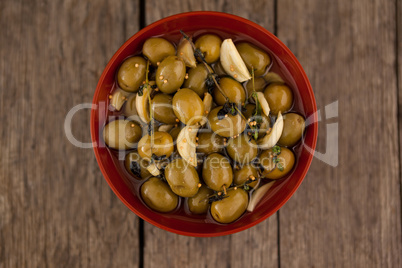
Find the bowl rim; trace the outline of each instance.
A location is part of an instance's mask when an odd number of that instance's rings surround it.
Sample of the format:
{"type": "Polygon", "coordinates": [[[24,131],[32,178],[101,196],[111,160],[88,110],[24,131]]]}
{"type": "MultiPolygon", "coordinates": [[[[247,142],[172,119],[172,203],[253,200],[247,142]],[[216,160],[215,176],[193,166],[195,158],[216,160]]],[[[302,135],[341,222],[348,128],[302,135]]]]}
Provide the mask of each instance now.
{"type": "Polygon", "coordinates": [[[117,197],[132,211],[139,217],[157,227],[167,231],[181,235],[196,237],[211,237],[222,236],[236,233],[252,227],[262,222],[275,213],[290,199],[301,184],[305,177],[310,167],[314,154],[316,146],[318,133],[318,123],[317,108],[314,93],[308,78],[304,70],[294,54],[291,51],[280,39],[263,27],[254,22],[239,16],[222,12],[212,11],[193,11],[175,14],[156,21],[145,27],[137,32],[127,40],[124,43],[114,54],[108,62],[99,79],[94,95],[92,103],[96,105],[100,90],[106,76],[113,63],[116,59],[126,48],[130,43],[145,32],[161,24],[180,18],[191,16],[209,15],[222,17],[228,19],[233,19],[257,29],[267,35],[277,43],[290,57],[295,64],[303,79],[311,96],[313,111],[313,123],[311,124],[312,130],[313,140],[309,156],[300,177],[295,186],[287,193],[279,204],[272,210],[256,220],[250,223],[237,228],[225,231],[202,233],[197,233],[170,228],[151,219],[144,215],[128,202],[117,190],[109,177],[106,169],[101,160],[98,145],[97,134],[94,129],[94,122],[96,114],[96,109],[91,110],[90,122],[91,140],[95,145],[93,147],[95,156],[99,167],[103,175],[109,186],[117,197]]]}

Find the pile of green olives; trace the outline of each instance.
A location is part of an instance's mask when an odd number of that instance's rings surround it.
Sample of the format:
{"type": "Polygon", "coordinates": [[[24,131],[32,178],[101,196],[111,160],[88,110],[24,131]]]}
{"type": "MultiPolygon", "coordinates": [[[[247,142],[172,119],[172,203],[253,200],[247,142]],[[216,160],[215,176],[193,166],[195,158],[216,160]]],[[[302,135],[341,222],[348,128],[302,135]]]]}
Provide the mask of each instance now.
{"type": "Polygon", "coordinates": [[[277,57],[245,39],[228,46],[223,44],[233,40],[224,39],[215,32],[190,37],[184,33],[180,41],[162,36],[148,38],[143,44],[141,51],[124,60],[116,72],[116,82],[109,96],[109,119],[102,130],[103,141],[113,155],[123,162],[128,175],[136,187],[136,193],[149,208],[160,213],[183,213],[187,216],[223,224],[229,224],[237,220],[245,214],[256,190],[261,186],[273,180],[286,179],[291,174],[297,160],[296,148],[302,144],[305,131],[305,116],[295,109],[295,88],[284,80],[277,57]],[[233,58],[223,56],[231,54],[233,58]]]}

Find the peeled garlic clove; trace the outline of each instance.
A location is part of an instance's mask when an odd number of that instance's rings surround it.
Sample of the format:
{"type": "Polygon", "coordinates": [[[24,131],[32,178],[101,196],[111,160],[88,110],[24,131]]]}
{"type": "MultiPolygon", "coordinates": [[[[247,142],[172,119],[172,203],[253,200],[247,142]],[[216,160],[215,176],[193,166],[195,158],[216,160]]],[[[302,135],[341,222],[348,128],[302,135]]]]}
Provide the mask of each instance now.
{"type": "Polygon", "coordinates": [[[159,125],[158,131],[163,132],[169,132],[174,126],[175,125],[170,125],[164,124],[160,126],[159,125]]]}
{"type": "Polygon", "coordinates": [[[177,148],[178,152],[183,159],[191,165],[193,166],[197,166],[196,145],[196,138],[199,126],[185,126],[180,132],[177,138],[177,148]]]}
{"type": "Polygon", "coordinates": [[[243,82],[252,78],[244,62],[236,48],[232,40],[233,39],[225,39],[222,43],[220,53],[220,61],[222,66],[226,73],[230,75],[238,81],[243,82]]]}
{"type": "Polygon", "coordinates": [[[280,111],[277,118],[277,119],[272,128],[271,132],[266,135],[262,138],[257,141],[257,143],[261,149],[269,149],[276,145],[282,134],[284,125],[283,118],[283,117],[280,111]]]}
{"type": "Polygon", "coordinates": [[[273,83],[283,83],[281,84],[285,83],[283,79],[277,74],[273,72],[269,72],[263,76],[265,80],[268,84],[273,83]]]}
{"type": "Polygon", "coordinates": [[[110,101],[110,105],[117,111],[120,111],[121,108],[126,101],[128,96],[131,94],[121,89],[116,89],[113,93],[110,101]]]}
{"type": "Polygon", "coordinates": [[[196,61],[193,48],[190,43],[187,39],[183,38],[180,42],[177,49],[177,56],[182,59],[187,67],[195,68],[196,66],[196,61]]]}
{"type": "Polygon", "coordinates": [[[252,212],[258,203],[260,202],[264,195],[265,195],[275,182],[276,181],[273,181],[266,184],[255,190],[250,199],[250,201],[247,208],[247,211],[252,212]]]}
{"type": "Polygon", "coordinates": [[[150,163],[152,164],[148,165],[147,169],[149,173],[150,173],[154,176],[156,176],[160,175],[160,171],[157,167],[155,163],[150,163]]]}
{"type": "Polygon", "coordinates": [[[149,86],[144,86],[142,96],[140,96],[137,92],[136,101],[136,108],[138,115],[143,122],[148,123],[150,122],[149,107],[149,103],[148,96],[150,95],[151,91],[151,87],[149,86]]]}
{"type": "Polygon", "coordinates": [[[212,94],[206,93],[205,94],[203,101],[205,113],[204,117],[201,119],[200,124],[202,126],[206,124],[208,119],[207,118],[208,113],[211,111],[212,107],[213,99],[211,95],[212,94]]]}
{"type": "Polygon", "coordinates": [[[266,99],[265,98],[264,94],[261,92],[256,92],[257,98],[261,106],[262,110],[266,116],[269,116],[270,110],[269,104],[268,103],[266,99]]]}

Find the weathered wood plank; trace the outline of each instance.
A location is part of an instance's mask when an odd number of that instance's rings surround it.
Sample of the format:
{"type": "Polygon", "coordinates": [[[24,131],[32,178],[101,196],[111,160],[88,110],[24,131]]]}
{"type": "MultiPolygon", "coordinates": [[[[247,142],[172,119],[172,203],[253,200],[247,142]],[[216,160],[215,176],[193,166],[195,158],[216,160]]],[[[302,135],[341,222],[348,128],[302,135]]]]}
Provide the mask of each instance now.
{"type": "Polygon", "coordinates": [[[325,152],[328,147],[326,143],[339,142],[339,165],[335,168],[315,158],[306,180],[290,201],[280,210],[280,260],[283,267],[402,267],[401,218],[401,209],[397,125],[397,95],[395,66],[396,60],[395,42],[396,34],[395,1],[329,1],[313,0],[291,1],[278,1],[278,37],[283,40],[298,57],[311,80],[323,119],[320,128],[318,151],[325,152]],[[328,124],[339,122],[339,141],[327,141],[326,136],[328,124]],[[339,101],[339,118],[326,119],[325,106],[335,101],[339,101]]]}
{"type": "MultiPolygon", "coordinates": [[[[1,133],[0,146],[2,153],[0,167],[0,267],[105,267],[138,266],[138,218],[125,207],[114,195],[102,177],[91,149],[79,149],[70,144],[65,136],[63,126],[65,116],[72,107],[83,102],[90,103],[99,77],[108,60],[124,41],[138,30],[138,1],[65,1],[17,1],[0,1],[0,25],[2,29],[0,43],[0,101],[1,133]]],[[[89,142],[89,111],[78,113],[74,118],[73,132],[78,140],[89,142]]]]}
{"type": "MultiPolygon", "coordinates": [[[[264,222],[250,229],[234,235],[212,238],[194,238],[181,236],[166,232],[145,222],[145,232],[144,263],[145,267],[194,267],[278,267],[277,226],[277,218],[275,214],[264,222]]],[[[256,22],[269,30],[273,31],[274,25],[274,1],[232,1],[228,2],[214,1],[165,1],[162,6],[157,0],[146,1],[146,23],[148,24],[167,16],[192,10],[211,10],[232,13],[247,18],[256,22]]]]}

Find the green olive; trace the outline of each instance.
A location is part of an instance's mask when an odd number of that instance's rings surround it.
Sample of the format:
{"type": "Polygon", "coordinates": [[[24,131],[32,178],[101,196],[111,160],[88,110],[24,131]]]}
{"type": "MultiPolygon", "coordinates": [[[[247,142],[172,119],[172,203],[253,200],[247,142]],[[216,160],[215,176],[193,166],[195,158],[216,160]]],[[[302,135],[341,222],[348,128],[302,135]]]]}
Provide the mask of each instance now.
{"type": "MultiPolygon", "coordinates": [[[[264,78],[260,77],[254,79],[254,88],[256,92],[263,92],[266,86],[266,82],[264,78]]],[[[252,95],[253,91],[253,84],[252,80],[249,80],[246,84],[245,88],[246,87],[248,97],[249,99],[252,95]]]]}
{"type": "Polygon", "coordinates": [[[104,127],[103,132],[103,137],[106,144],[111,148],[122,150],[126,149],[133,148],[140,139],[142,134],[142,130],[140,126],[136,123],[132,121],[120,119],[120,120],[111,121],[104,127]]]}
{"type": "Polygon", "coordinates": [[[228,75],[225,71],[221,63],[219,62],[221,61],[219,61],[215,63],[213,67],[215,73],[219,76],[224,76],[228,75]]]}
{"type": "Polygon", "coordinates": [[[171,94],[175,92],[180,88],[184,81],[186,73],[186,67],[184,61],[176,56],[169,56],[162,61],[159,65],[156,72],[156,83],[158,87],[162,92],[167,94],[171,94]]]}
{"type": "Polygon", "coordinates": [[[149,60],[153,66],[157,66],[159,61],[159,63],[163,61],[166,57],[170,56],[174,56],[176,52],[175,47],[170,42],[165,39],[156,37],[158,38],[150,38],[145,41],[142,52],[149,60]]]}
{"type": "Polygon", "coordinates": [[[204,110],[204,106],[203,102],[199,96],[193,90],[186,88],[182,88],[174,95],[173,100],[173,109],[175,114],[179,120],[185,124],[193,125],[201,120],[203,116],[204,110]]]}
{"type": "Polygon", "coordinates": [[[258,184],[258,171],[254,165],[252,164],[246,164],[239,169],[235,169],[234,174],[234,178],[233,180],[236,185],[242,185],[247,181],[252,178],[255,178],[255,181],[247,184],[249,186],[253,188],[258,184]]]}
{"type": "Polygon", "coordinates": [[[200,50],[204,55],[205,59],[208,64],[210,64],[218,60],[220,56],[220,49],[222,41],[221,38],[216,35],[212,34],[205,34],[198,38],[197,39],[195,43],[196,48],[200,49],[200,50]]]}
{"type": "MultiPolygon", "coordinates": [[[[246,98],[244,89],[242,85],[240,83],[233,79],[228,77],[224,77],[220,79],[220,87],[225,95],[226,95],[231,103],[241,104],[244,103],[246,98]]],[[[216,86],[213,91],[213,94],[214,100],[218,105],[222,106],[225,104],[226,100],[224,96],[222,94],[216,86]]]]}
{"type": "Polygon", "coordinates": [[[271,113],[276,116],[279,112],[283,113],[287,111],[292,107],[293,101],[293,94],[290,88],[287,86],[283,84],[279,84],[273,83],[274,84],[269,84],[264,91],[264,95],[269,105],[271,113]]]}
{"type": "Polygon", "coordinates": [[[208,154],[216,152],[220,152],[224,146],[224,140],[225,139],[213,132],[203,132],[198,134],[198,141],[197,152],[201,153],[208,154]]]}
{"type": "Polygon", "coordinates": [[[244,108],[245,108],[245,111],[243,111],[243,114],[246,119],[248,119],[254,116],[256,106],[254,105],[256,104],[249,103],[247,104],[246,104],[244,108]]]}
{"type": "Polygon", "coordinates": [[[271,59],[269,55],[264,51],[251,44],[244,42],[235,45],[240,55],[244,61],[247,67],[250,72],[251,72],[253,68],[255,76],[260,76],[264,74],[266,70],[267,66],[269,66],[271,62],[271,59]]]}
{"type": "Polygon", "coordinates": [[[202,174],[203,179],[207,186],[213,190],[218,191],[222,191],[224,185],[227,189],[231,185],[233,178],[233,173],[232,168],[228,159],[222,155],[218,153],[213,153],[208,155],[206,159],[204,160],[202,174]]]}
{"type": "Polygon", "coordinates": [[[221,200],[213,202],[211,205],[211,215],[217,222],[222,223],[230,223],[236,220],[245,212],[248,205],[248,194],[243,189],[237,188],[236,190],[232,189],[227,192],[227,197],[221,200]]]}
{"type": "Polygon", "coordinates": [[[129,96],[123,108],[123,114],[127,117],[135,116],[138,115],[136,107],[136,94],[131,94],[133,95],[129,96]]]}
{"type": "Polygon", "coordinates": [[[117,74],[117,78],[119,86],[122,89],[129,92],[137,92],[143,81],[145,81],[146,63],[145,59],[139,56],[135,56],[137,57],[132,57],[125,60],[120,67],[117,74]]]}
{"type": "Polygon", "coordinates": [[[165,169],[165,176],[168,183],[173,192],[178,195],[184,197],[190,197],[195,195],[198,191],[199,177],[197,172],[195,168],[187,163],[184,159],[179,158],[174,160],[167,165],[165,169]]]}
{"type": "Polygon", "coordinates": [[[241,135],[235,138],[231,138],[228,143],[227,150],[228,155],[235,161],[239,163],[244,164],[251,162],[257,155],[258,151],[257,145],[254,139],[251,138],[246,135],[241,135]]]}
{"type": "Polygon", "coordinates": [[[178,203],[178,196],[174,194],[170,188],[167,183],[156,177],[152,177],[142,184],[141,189],[141,196],[144,201],[150,208],[159,212],[171,212],[177,207],[178,203]]]}
{"type": "Polygon", "coordinates": [[[172,101],[173,97],[169,95],[162,93],[160,93],[155,95],[151,102],[153,113],[154,111],[154,118],[159,121],[166,124],[175,124],[176,122],[176,116],[174,113],[172,105],[172,101]]]}
{"type": "Polygon", "coordinates": [[[209,113],[208,118],[209,123],[212,130],[219,135],[225,137],[231,137],[237,135],[241,133],[245,130],[246,126],[246,121],[238,114],[234,115],[228,114],[227,117],[226,117],[222,119],[218,119],[217,115],[220,109],[222,109],[222,106],[220,106],[215,108],[209,113]]]}
{"type": "Polygon", "coordinates": [[[305,128],[305,122],[304,118],[300,115],[295,113],[288,113],[283,116],[284,124],[282,134],[278,142],[280,144],[284,146],[290,147],[295,145],[301,138],[305,128]]]}
{"type": "Polygon", "coordinates": [[[169,133],[172,137],[173,141],[176,142],[178,136],[183,127],[182,126],[178,126],[173,128],[169,131],[169,133]]]}
{"type": "Polygon", "coordinates": [[[279,179],[287,175],[292,169],[295,163],[295,157],[293,152],[285,147],[280,147],[281,151],[277,158],[279,161],[277,164],[275,163],[273,150],[272,148],[265,151],[261,154],[259,159],[261,166],[265,169],[262,175],[266,178],[271,179],[279,179]]]}
{"type": "Polygon", "coordinates": [[[143,159],[150,161],[153,154],[159,157],[164,156],[169,157],[172,153],[174,148],[173,145],[173,140],[170,134],[163,132],[155,131],[153,134],[153,146],[151,146],[151,135],[144,135],[138,143],[138,152],[143,159]]]}
{"type": "Polygon", "coordinates": [[[196,214],[203,214],[207,212],[209,207],[209,201],[208,197],[213,194],[213,191],[204,185],[202,185],[199,189],[197,193],[197,194],[192,197],[188,198],[187,203],[188,201],[188,206],[191,213],[196,214]]]}
{"type": "Polygon", "coordinates": [[[131,152],[126,155],[125,160],[125,165],[126,169],[130,174],[134,175],[134,178],[139,179],[145,179],[151,176],[147,169],[148,161],[142,159],[138,153],[139,152],[131,152]],[[139,172],[139,174],[136,174],[132,171],[139,172]],[[138,178],[138,175],[140,175],[140,178],[138,178]]]}
{"type": "Polygon", "coordinates": [[[206,92],[208,91],[206,84],[206,80],[208,76],[208,72],[204,65],[203,64],[199,64],[194,68],[189,70],[188,73],[188,79],[185,80],[183,87],[192,89],[194,91],[201,97],[203,97],[206,92]]]}

